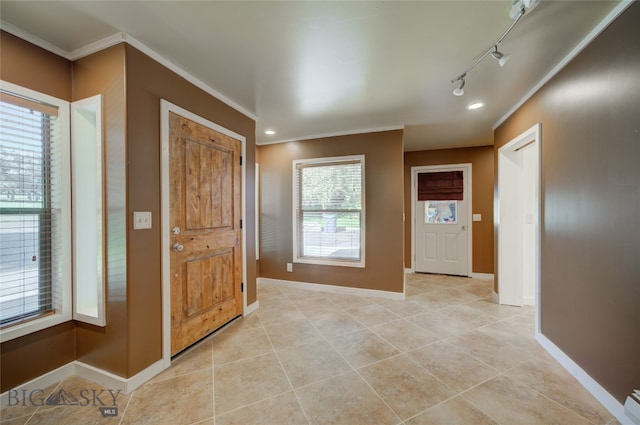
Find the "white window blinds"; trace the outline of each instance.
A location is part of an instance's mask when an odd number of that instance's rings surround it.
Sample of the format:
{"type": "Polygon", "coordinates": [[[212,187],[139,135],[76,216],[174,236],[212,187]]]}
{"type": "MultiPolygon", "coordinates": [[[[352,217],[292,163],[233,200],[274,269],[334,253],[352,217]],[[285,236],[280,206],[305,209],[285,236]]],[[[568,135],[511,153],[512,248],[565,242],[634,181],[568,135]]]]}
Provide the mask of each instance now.
{"type": "Polygon", "coordinates": [[[69,189],[63,187],[64,166],[69,162],[62,156],[69,152],[61,146],[57,107],[2,91],[0,98],[0,326],[4,328],[53,313],[60,309],[58,292],[63,286],[63,240],[69,236],[64,234],[62,199],[62,192],[69,189]]]}
{"type": "Polygon", "coordinates": [[[295,181],[295,204],[296,226],[295,231],[296,261],[323,264],[364,266],[364,156],[347,157],[296,161],[294,165],[295,181]]]}

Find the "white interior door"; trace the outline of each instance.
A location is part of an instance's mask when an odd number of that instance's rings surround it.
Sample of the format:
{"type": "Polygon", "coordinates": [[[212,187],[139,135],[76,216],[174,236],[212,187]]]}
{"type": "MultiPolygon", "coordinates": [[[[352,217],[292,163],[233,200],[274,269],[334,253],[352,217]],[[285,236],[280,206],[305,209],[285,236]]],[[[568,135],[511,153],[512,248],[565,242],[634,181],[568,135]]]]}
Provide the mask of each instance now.
{"type": "MultiPolygon", "coordinates": [[[[423,173],[435,173],[453,171],[463,171],[463,200],[426,200],[420,201],[414,192],[414,211],[415,272],[421,272],[468,276],[469,270],[469,226],[468,219],[469,209],[468,168],[439,168],[432,170],[414,171],[414,182],[418,181],[419,175],[423,173]]],[[[417,184],[413,184],[415,193],[417,189],[417,184]]]]}

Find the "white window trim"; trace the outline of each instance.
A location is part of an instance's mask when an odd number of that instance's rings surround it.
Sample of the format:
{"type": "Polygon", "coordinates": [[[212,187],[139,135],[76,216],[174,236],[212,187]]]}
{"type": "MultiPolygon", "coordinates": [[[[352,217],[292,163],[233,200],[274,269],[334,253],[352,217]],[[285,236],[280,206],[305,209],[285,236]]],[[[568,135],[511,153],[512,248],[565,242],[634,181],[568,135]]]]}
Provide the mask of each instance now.
{"type": "Polygon", "coordinates": [[[365,242],[366,228],[366,204],[365,155],[348,155],[350,156],[329,157],[294,160],[292,166],[292,198],[293,248],[293,263],[335,266],[361,268],[365,268],[365,262],[366,246],[365,242]],[[297,195],[297,166],[300,164],[316,164],[355,161],[359,161],[362,165],[361,171],[362,175],[361,179],[362,185],[361,189],[362,195],[362,209],[360,231],[360,242],[361,254],[360,261],[338,260],[299,257],[298,235],[298,217],[297,210],[298,206],[297,195]]]}
{"type": "Polygon", "coordinates": [[[60,123],[59,131],[62,151],[61,160],[63,161],[62,168],[61,185],[70,190],[63,190],[61,202],[62,210],[61,219],[62,233],[66,237],[61,241],[62,283],[61,288],[52,288],[54,305],[60,306],[56,312],[40,318],[0,329],[0,342],[4,342],[72,320],[72,301],[71,278],[72,272],[71,251],[71,200],[70,159],[70,113],[69,102],[29,89],[4,81],[0,81],[0,88],[13,93],[47,103],[58,107],[59,114],[58,119],[60,123]]]}

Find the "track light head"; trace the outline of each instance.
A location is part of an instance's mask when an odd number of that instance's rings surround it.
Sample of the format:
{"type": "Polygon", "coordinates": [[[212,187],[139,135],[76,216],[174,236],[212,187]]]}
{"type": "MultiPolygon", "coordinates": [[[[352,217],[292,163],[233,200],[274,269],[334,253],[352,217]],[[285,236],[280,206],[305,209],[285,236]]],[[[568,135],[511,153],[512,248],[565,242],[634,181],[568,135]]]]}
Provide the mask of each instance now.
{"type": "Polygon", "coordinates": [[[460,84],[453,90],[453,94],[456,96],[461,96],[464,94],[464,90],[465,82],[464,76],[463,76],[459,78],[460,84]]]}
{"type": "Polygon", "coordinates": [[[497,45],[496,44],[495,49],[492,53],[491,51],[491,56],[496,60],[497,60],[499,64],[502,68],[505,64],[509,58],[509,56],[502,53],[498,51],[497,45]]]}

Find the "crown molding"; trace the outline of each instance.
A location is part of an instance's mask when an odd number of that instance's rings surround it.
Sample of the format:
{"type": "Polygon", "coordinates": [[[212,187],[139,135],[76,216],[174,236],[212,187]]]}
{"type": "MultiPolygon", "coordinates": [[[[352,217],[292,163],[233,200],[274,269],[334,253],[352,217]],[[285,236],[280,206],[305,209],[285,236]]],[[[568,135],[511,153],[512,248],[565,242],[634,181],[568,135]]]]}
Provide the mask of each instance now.
{"type": "Polygon", "coordinates": [[[266,141],[256,142],[256,145],[260,146],[284,143],[324,138],[331,137],[335,137],[359,134],[382,132],[386,131],[401,130],[405,129],[403,125],[398,125],[396,126],[389,126],[372,128],[368,128],[337,132],[325,133],[307,136],[303,136],[298,138],[292,138],[274,141],[266,141]]]}
{"type": "Polygon", "coordinates": [[[195,77],[141,42],[128,34],[121,32],[114,34],[69,52],[53,44],[15,26],[4,21],[0,21],[0,29],[12,34],[28,42],[66,59],[71,61],[75,61],[82,58],[120,43],[124,42],[137,49],[180,76],[197,87],[224,103],[230,107],[255,121],[258,121],[258,116],[254,113],[211,87],[199,79],[195,77]]]}
{"type": "Polygon", "coordinates": [[[0,23],[0,29],[15,36],[55,54],[64,58],[69,59],[69,52],[56,46],[51,43],[40,38],[9,23],[2,20],[0,23]]]}

